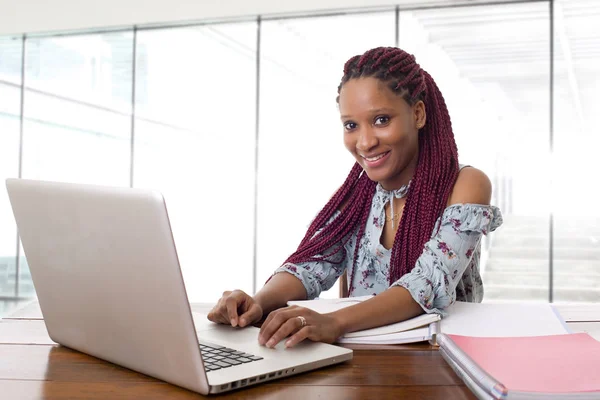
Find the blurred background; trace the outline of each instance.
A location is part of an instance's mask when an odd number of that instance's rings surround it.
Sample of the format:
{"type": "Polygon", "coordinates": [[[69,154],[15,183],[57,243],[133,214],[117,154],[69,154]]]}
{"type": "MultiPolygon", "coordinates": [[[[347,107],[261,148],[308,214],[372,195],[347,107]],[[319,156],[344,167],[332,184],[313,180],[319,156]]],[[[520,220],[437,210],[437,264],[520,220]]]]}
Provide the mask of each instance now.
{"type": "MultiPolygon", "coordinates": [[[[376,46],[398,46],[415,55],[419,64],[433,76],[447,101],[462,162],[482,169],[493,181],[493,203],[503,210],[505,225],[485,239],[482,267],[486,301],[592,302],[600,301],[600,210],[595,177],[600,136],[600,2],[593,0],[474,2],[472,1],[402,2],[381,7],[252,14],[230,18],[100,27],[66,32],[0,32],[0,176],[151,188],[164,192],[189,297],[192,302],[215,301],[225,289],[258,290],[273,271],[294,251],[312,218],[342,182],[354,162],[342,143],[342,129],[335,100],[345,60],[376,46]]],[[[0,310],[17,300],[36,296],[5,189],[0,191],[0,310]]],[[[323,297],[337,297],[337,285],[323,297]]]]}

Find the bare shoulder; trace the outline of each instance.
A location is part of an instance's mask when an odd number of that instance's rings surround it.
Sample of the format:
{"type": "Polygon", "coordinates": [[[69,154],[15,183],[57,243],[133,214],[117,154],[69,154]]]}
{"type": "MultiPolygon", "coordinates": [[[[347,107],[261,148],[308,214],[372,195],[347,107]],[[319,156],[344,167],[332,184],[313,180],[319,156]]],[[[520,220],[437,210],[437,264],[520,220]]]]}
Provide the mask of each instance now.
{"type": "Polygon", "coordinates": [[[448,201],[448,205],[457,204],[463,204],[467,203],[489,205],[491,200],[492,186],[490,180],[484,172],[472,167],[464,167],[460,172],[453,188],[453,190],[448,201]]]}

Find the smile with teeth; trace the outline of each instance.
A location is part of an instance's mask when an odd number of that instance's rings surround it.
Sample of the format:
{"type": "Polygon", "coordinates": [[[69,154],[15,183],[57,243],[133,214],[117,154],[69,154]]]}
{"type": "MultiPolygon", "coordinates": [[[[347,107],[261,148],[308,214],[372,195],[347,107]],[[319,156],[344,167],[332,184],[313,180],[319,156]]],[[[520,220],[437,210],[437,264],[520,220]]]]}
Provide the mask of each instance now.
{"type": "Polygon", "coordinates": [[[385,152],[373,157],[368,157],[362,156],[366,161],[370,162],[374,162],[380,159],[389,153],[387,152],[385,152]]]}

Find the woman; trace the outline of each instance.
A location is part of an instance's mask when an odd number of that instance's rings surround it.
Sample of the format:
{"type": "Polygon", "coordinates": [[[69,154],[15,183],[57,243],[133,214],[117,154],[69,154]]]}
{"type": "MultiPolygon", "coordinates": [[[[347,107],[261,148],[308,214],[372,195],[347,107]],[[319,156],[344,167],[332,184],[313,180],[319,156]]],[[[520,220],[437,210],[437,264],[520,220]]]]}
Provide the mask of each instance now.
{"type": "Polygon", "coordinates": [[[479,271],[480,238],[503,223],[499,210],[490,205],[491,185],[486,175],[473,167],[460,167],[449,115],[442,95],[430,75],[419,67],[413,56],[397,48],[375,48],[352,58],[345,64],[343,77],[338,89],[338,101],[344,133],[344,144],[357,161],[346,181],[315,218],[298,248],[253,298],[241,291],[226,292],[208,316],[211,321],[243,327],[268,315],[261,328],[258,342],[271,348],[286,338],[285,346],[290,347],[306,339],[331,343],[346,333],[398,322],[426,312],[444,313],[444,309],[456,300],[480,302],[484,294],[479,271]],[[345,271],[350,296],[377,294],[370,299],[330,314],[322,314],[300,307],[284,307],[289,300],[311,299],[330,288],[345,271]]]}

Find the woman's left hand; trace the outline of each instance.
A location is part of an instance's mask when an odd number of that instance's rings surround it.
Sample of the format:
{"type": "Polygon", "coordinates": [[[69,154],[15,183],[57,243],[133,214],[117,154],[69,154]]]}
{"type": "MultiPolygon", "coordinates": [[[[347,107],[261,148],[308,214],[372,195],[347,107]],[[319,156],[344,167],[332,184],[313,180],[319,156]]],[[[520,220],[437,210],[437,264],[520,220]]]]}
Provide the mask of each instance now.
{"type": "Polygon", "coordinates": [[[262,325],[259,335],[259,343],[268,347],[273,348],[282,340],[292,335],[285,343],[285,347],[291,347],[306,339],[318,342],[333,343],[343,334],[343,330],[339,321],[330,314],[320,314],[307,308],[295,306],[290,306],[271,312],[262,325]]]}

